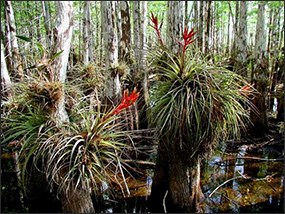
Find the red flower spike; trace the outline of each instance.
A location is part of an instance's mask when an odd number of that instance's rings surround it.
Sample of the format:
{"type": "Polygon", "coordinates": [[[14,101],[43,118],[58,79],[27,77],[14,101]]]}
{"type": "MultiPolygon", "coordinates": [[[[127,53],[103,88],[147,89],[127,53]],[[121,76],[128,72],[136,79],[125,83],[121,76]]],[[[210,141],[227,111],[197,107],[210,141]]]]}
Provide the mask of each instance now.
{"type": "Polygon", "coordinates": [[[120,104],[113,110],[112,114],[114,115],[118,114],[123,110],[127,108],[135,103],[139,96],[139,92],[137,92],[136,87],[130,95],[129,94],[128,90],[126,90],[124,91],[122,99],[120,104]]]}
{"type": "Polygon", "coordinates": [[[179,43],[183,48],[183,54],[184,54],[189,44],[193,43],[194,41],[193,36],[198,32],[194,32],[194,29],[191,29],[188,33],[188,27],[185,27],[183,33],[183,39],[184,43],[182,44],[180,41],[179,43]]]}
{"type": "Polygon", "coordinates": [[[154,25],[154,28],[158,26],[158,21],[157,17],[154,16],[152,12],[151,13],[151,20],[154,25]]]}
{"type": "Polygon", "coordinates": [[[158,38],[161,45],[163,45],[163,42],[161,36],[160,29],[162,26],[162,21],[160,25],[159,25],[157,16],[154,16],[152,12],[151,13],[151,20],[153,24],[153,27],[151,24],[151,28],[152,26],[155,30],[158,38]]]}

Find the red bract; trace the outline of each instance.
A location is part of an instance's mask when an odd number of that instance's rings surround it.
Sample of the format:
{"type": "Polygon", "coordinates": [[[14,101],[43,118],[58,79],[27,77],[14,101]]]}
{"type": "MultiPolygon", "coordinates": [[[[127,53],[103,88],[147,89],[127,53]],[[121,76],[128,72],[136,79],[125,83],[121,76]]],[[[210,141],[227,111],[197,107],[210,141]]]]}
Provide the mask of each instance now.
{"type": "Polygon", "coordinates": [[[247,84],[249,85],[246,85],[240,88],[239,90],[242,95],[247,96],[255,90],[253,88],[254,84],[250,85],[252,84],[247,84]]]}
{"type": "Polygon", "coordinates": [[[127,108],[135,103],[139,96],[139,92],[137,92],[136,87],[130,95],[129,94],[128,90],[126,90],[124,91],[122,100],[120,104],[116,107],[112,113],[113,114],[119,114],[122,110],[127,108]]]}
{"type": "Polygon", "coordinates": [[[153,24],[153,27],[151,24],[151,28],[152,26],[155,30],[158,38],[161,45],[163,45],[163,42],[161,36],[160,29],[163,23],[161,21],[160,27],[159,25],[157,16],[154,16],[152,12],[151,13],[151,20],[153,24]]]}
{"type": "Polygon", "coordinates": [[[183,39],[184,43],[183,45],[180,41],[179,43],[183,48],[183,52],[184,54],[189,44],[193,43],[194,40],[193,37],[197,32],[194,32],[194,29],[191,29],[188,33],[188,29],[186,26],[184,29],[183,35],[183,39]]]}
{"type": "Polygon", "coordinates": [[[151,20],[154,25],[154,26],[151,27],[156,28],[158,25],[158,20],[157,16],[155,17],[151,11],[151,20]]]}

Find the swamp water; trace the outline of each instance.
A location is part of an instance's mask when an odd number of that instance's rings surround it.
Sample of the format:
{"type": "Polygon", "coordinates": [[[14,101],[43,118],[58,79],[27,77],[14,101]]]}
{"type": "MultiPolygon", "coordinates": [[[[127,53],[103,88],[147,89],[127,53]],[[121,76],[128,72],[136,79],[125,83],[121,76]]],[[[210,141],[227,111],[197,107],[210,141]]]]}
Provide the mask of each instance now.
{"type": "MultiPolygon", "coordinates": [[[[284,157],[283,150],[277,151],[269,147],[265,149],[257,149],[252,151],[248,151],[248,146],[243,145],[233,152],[228,152],[223,154],[219,153],[215,154],[206,165],[205,170],[202,176],[202,187],[205,199],[202,205],[206,213],[284,213],[284,159],[279,157],[284,157]]],[[[109,206],[100,212],[113,213],[148,213],[147,201],[150,193],[150,188],[146,184],[150,182],[150,178],[146,177],[141,180],[137,180],[134,185],[130,185],[131,187],[130,191],[131,193],[130,197],[117,201],[110,201],[109,206]]]]}
{"type": "MultiPolygon", "coordinates": [[[[283,146],[279,148],[273,146],[251,149],[246,144],[228,151],[214,154],[205,167],[202,177],[202,189],[205,196],[205,199],[202,205],[206,213],[284,213],[284,157],[284,150],[283,146]]],[[[149,212],[147,205],[152,181],[150,176],[145,176],[140,179],[134,180],[126,178],[129,187],[130,197],[122,196],[122,198],[113,200],[110,196],[104,195],[104,203],[95,208],[96,212],[109,213],[145,213],[149,212]]],[[[2,171],[2,176],[1,198],[2,206],[2,211],[13,212],[28,212],[19,206],[21,202],[15,201],[18,198],[16,190],[16,178],[12,172],[10,173],[2,171]],[[6,190],[7,185],[14,185],[14,187],[10,187],[6,190]]],[[[52,202],[52,198],[47,198],[44,196],[37,201],[31,200],[30,211],[43,212],[60,212],[60,204],[52,202]],[[48,205],[53,203],[53,206],[49,207],[43,206],[42,202],[48,205]]],[[[1,162],[2,167],[6,161],[1,162]]]]}

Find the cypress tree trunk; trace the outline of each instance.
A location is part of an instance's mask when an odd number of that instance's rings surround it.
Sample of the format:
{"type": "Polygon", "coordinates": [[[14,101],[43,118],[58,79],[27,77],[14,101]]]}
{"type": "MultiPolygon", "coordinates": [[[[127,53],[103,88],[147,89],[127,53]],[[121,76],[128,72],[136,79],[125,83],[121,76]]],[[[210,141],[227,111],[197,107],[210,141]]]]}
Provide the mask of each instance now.
{"type": "Polygon", "coordinates": [[[46,43],[49,50],[52,46],[52,40],[51,23],[49,9],[48,3],[50,3],[46,1],[42,1],[42,8],[44,20],[44,25],[46,33],[46,43]]]}
{"type": "Polygon", "coordinates": [[[267,116],[266,109],[267,111],[266,100],[267,96],[268,74],[268,63],[266,55],[266,42],[264,15],[265,17],[265,2],[261,1],[263,2],[259,2],[258,9],[258,17],[256,26],[255,47],[254,53],[255,55],[254,78],[253,81],[258,92],[254,98],[253,102],[258,110],[258,114],[251,112],[251,120],[253,124],[253,133],[261,135],[268,131],[268,125],[267,116]]]}
{"type": "Polygon", "coordinates": [[[199,47],[201,52],[203,52],[203,34],[204,30],[203,28],[204,24],[203,26],[204,20],[204,16],[203,11],[204,13],[204,1],[200,1],[199,4],[200,2],[199,13],[199,26],[197,34],[198,47],[199,47]]]}
{"type": "Polygon", "coordinates": [[[121,22],[122,35],[120,39],[120,48],[119,55],[120,59],[126,61],[126,62],[130,62],[130,55],[131,37],[131,32],[130,17],[130,13],[129,2],[127,1],[120,1],[119,4],[120,8],[121,22]]]}
{"type": "Polygon", "coordinates": [[[247,76],[247,2],[245,1],[241,1],[240,4],[239,25],[239,29],[237,39],[237,51],[236,62],[235,71],[239,74],[245,77],[247,76]]]}
{"type": "Polygon", "coordinates": [[[11,98],[12,94],[11,83],[12,85],[10,77],[7,67],[7,65],[5,59],[4,52],[4,48],[2,42],[1,43],[1,100],[5,97],[11,98]]]}
{"type": "Polygon", "coordinates": [[[84,189],[78,188],[76,191],[65,193],[61,195],[62,207],[62,211],[65,213],[95,213],[95,211],[90,194],[91,194],[90,191],[84,189]]]}
{"type": "Polygon", "coordinates": [[[206,19],[206,24],[205,39],[205,53],[209,53],[209,47],[210,35],[211,19],[211,5],[212,1],[208,1],[207,4],[206,19]]]}
{"type": "MultiPolygon", "coordinates": [[[[70,51],[71,43],[73,28],[73,2],[69,1],[58,1],[57,4],[57,25],[54,31],[54,39],[55,37],[54,46],[54,53],[58,53],[59,51],[63,51],[55,61],[53,67],[54,65],[54,76],[51,77],[51,80],[58,81],[64,84],[66,79],[67,73],[67,65],[70,51]]],[[[69,191],[64,190],[60,192],[63,212],[71,213],[87,213],[94,212],[94,209],[91,197],[91,191],[83,187],[76,188],[78,189],[73,188],[69,191]]],[[[65,101],[64,88],[62,84],[60,100],[56,103],[54,115],[58,126],[60,127],[63,122],[69,121],[69,120],[64,103],[65,101]]]]}
{"type": "MultiPolygon", "coordinates": [[[[53,66],[53,73],[51,73],[50,80],[53,81],[58,81],[64,84],[66,79],[67,73],[67,67],[70,50],[71,44],[72,33],[73,25],[73,11],[72,2],[66,1],[68,2],[57,2],[57,9],[58,7],[57,16],[57,25],[54,31],[54,53],[59,53],[61,50],[62,52],[55,60],[53,66]]],[[[63,84],[61,89],[61,95],[58,100],[59,101],[55,104],[55,108],[53,114],[54,117],[59,126],[64,122],[69,121],[67,113],[65,109],[65,94],[63,84]]]]}
{"type": "Polygon", "coordinates": [[[158,149],[158,155],[156,163],[155,174],[152,187],[149,205],[151,212],[183,212],[190,213],[203,211],[200,203],[204,196],[203,195],[200,182],[201,178],[201,161],[200,157],[193,158],[188,166],[189,161],[183,157],[182,152],[177,145],[179,144],[165,145],[166,142],[162,140],[159,144],[158,149]]]}
{"type": "Polygon", "coordinates": [[[22,61],[20,55],[18,45],[16,34],[16,27],[13,9],[12,6],[11,1],[5,1],[5,8],[6,28],[6,37],[7,41],[9,44],[7,48],[10,49],[8,52],[9,53],[8,58],[9,65],[8,67],[12,69],[18,77],[22,80],[24,76],[23,71],[22,65],[22,61]]]}
{"type": "Polygon", "coordinates": [[[90,1],[85,1],[84,4],[84,10],[83,27],[83,62],[85,65],[89,63],[90,59],[90,54],[89,50],[91,45],[90,40],[91,37],[90,32],[91,17],[90,14],[90,1]]]}
{"type": "Polygon", "coordinates": [[[182,32],[181,34],[183,27],[184,29],[184,18],[183,13],[184,1],[169,1],[168,4],[168,10],[167,14],[168,14],[167,37],[167,43],[174,53],[178,53],[180,47],[177,41],[177,39],[180,40],[181,38],[182,32]]]}
{"type": "Polygon", "coordinates": [[[109,70],[108,77],[105,90],[105,95],[109,100],[115,104],[118,103],[121,95],[121,90],[120,77],[118,72],[116,72],[116,68],[118,65],[118,43],[116,22],[115,9],[115,2],[109,1],[102,1],[101,4],[102,14],[103,38],[105,50],[105,59],[107,66],[109,70]]]}

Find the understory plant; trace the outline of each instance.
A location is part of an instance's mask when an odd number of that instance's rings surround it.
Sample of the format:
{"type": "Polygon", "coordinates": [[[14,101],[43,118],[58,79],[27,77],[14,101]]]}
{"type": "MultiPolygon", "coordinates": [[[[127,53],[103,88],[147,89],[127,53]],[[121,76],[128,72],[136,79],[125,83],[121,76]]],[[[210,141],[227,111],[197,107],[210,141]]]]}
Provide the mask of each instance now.
{"type": "Polygon", "coordinates": [[[153,27],[156,31],[160,45],[158,49],[154,51],[151,56],[155,79],[150,90],[152,127],[156,127],[159,138],[159,142],[157,164],[152,191],[152,196],[153,204],[160,204],[159,206],[153,207],[152,211],[159,212],[165,211],[165,207],[162,206],[165,194],[168,194],[166,200],[169,206],[167,211],[188,212],[195,212],[200,211],[200,203],[203,197],[200,185],[200,179],[202,167],[207,157],[216,146],[219,143],[225,142],[229,137],[234,138],[239,137],[240,129],[245,128],[249,117],[247,107],[252,107],[249,97],[249,94],[253,92],[253,88],[239,75],[212,63],[189,46],[194,40],[195,31],[185,27],[180,44],[180,49],[178,53],[174,53],[171,48],[166,46],[163,41],[159,32],[159,24],[156,17],[152,13],[152,18],[153,27]]]}
{"type": "Polygon", "coordinates": [[[123,160],[124,151],[127,147],[126,141],[131,137],[131,133],[125,130],[125,124],[119,116],[119,113],[133,104],[138,97],[138,93],[134,90],[129,96],[127,91],[125,91],[122,101],[117,107],[106,112],[90,111],[89,109],[81,110],[78,117],[72,123],[64,125],[59,132],[51,136],[42,143],[39,149],[39,153],[45,164],[45,172],[49,181],[59,187],[60,191],[76,191],[77,187],[93,190],[99,195],[101,191],[102,182],[106,182],[110,186],[114,184],[119,185],[124,195],[128,191],[128,187],[125,182],[125,173],[129,171],[127,165],[123,160]]]}
{"type": "MultiPolygon", "coordinates": [[[[2,125],[3,131],[1,138],[1,148],[6,147],[16,141],[19,148],[19,156],[22,179],[22,183],[25,190],[29,187],[29,176],[33,176],[31,168],[35,168],[44,173],[52,189],[58,193],[58,195],[71,196],[83,190],[91,194],[99,195],[103,193],[102,184],[106,183],[111,191],[114,186],[118,189],[125,195],[129,194],[128,186],[126,182],[126,176],[130,176],[129,170],[132,170],[124,160],[128,154],[124,152],[128,147],[127,141],[131,140],[133,133],[126,130],[126,123],[120,113],[135,103],[140,93],[135,90],[131,93],[125,90],[122,100],[117,106],[109,108],[103,106],[92,109],[87,104],[90,98],[82,96],[81,99],[74,100],[70,110],[71,121],[64,123],[59,127],[51,116],[54,109],[54,105],[61,95],[60,91],[64,86],[57,82],[46,80],[33,79],[24,84],[15,84],[17,95],[10,102],[5,104],[6,108],[5,118],[2,125]]],[[[74,89],[78,90],[79,86],[75,84],[74,89]]],[[[70,86],[68,93],[71,94],[72,90],[70,86]]]]}

